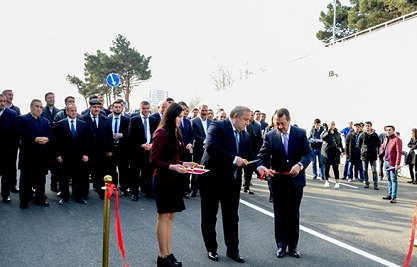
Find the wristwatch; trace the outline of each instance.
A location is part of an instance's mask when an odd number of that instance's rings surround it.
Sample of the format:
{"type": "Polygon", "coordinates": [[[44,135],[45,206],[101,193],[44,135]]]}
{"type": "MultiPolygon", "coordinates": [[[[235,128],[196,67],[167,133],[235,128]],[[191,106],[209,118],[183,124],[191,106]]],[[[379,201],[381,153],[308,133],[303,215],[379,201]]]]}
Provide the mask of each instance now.
{"type": "Polygon", "coordinates": [[[305,169],[304,168],[304,166],[299,162],[296,164],[299,165],[301,170],[305,169]]]}

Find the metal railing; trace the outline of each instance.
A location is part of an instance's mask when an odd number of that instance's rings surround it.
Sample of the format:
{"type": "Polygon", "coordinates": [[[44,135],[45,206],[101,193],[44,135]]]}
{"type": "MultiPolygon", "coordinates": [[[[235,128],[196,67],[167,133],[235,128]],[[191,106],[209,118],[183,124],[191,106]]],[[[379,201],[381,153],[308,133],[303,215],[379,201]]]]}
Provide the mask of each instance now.
{"type": "Polygon", "coordinates": [[[415,12],[412,12],[402,16],[388,21],[369,28],[355,33],[342,38],[337,40],[334,42],[329,43],[325,45],[327,47],[333,45],[337,43],[348,41],[348,40],[353,39],[362,35],[370,33],[374,31],[382,29],[405,21],[417,17],[417,11],[413,11],[415,12]]]}

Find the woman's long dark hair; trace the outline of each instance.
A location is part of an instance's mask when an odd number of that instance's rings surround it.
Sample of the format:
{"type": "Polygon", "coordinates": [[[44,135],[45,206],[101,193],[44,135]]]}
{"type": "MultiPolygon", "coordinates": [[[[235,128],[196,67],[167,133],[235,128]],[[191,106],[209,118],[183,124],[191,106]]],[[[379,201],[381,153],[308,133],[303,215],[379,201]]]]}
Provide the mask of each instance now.
{"type": "Polygon", "coordinates": [[[176,151],[178,147],[178,142],[183,142],[181,130],[177,127],[176,120],[176,119],[183,111],[183,109],[179,104],[175,103],[171,103],[167,109],[165,111],[158,127],[159,128],[163,128],[166,130],[167,134],[167,146],[176,151]]]}

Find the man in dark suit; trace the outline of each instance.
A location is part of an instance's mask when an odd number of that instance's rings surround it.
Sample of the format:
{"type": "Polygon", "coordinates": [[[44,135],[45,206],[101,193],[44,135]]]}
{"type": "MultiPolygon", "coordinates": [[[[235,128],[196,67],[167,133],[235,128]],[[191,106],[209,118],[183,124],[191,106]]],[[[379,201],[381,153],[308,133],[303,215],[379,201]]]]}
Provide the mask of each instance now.
{"type": "Polygon", "coordinates": [[[122,115],[122,105],[120,101],[115,101],[112,105],[112,113],[108,116],[111,122],[113,134],[113,154],[111,166],[112,170],[113,184],[118,185],[118,183],[122,194],[125,195],[127,194],[128,185],[129,171],[128,141],[128,136],[129,118],[122,115]]]}
{"type": "Polygon", "coordinates": [[[48,120],[40,116],[42,113],[42,102],[37,99],[32,99],[30,106],[30,112],[25,115],[18,116],[16,124],[18,136],[19,136],[21,141],[19,157],[20,181],[20,190],[19,194],[20,200],[20,208],[24,209],[27,208],[32,195],[32,187],[36,190],[34,204],[42,206],[49,206],[49,203],[45,201],[45,189],[46,175],[49,168],[48,164],[51,162],[51,157],[50,142],[52,133],[48,120]]]}
{"type": "Polygon", "coordinates": [[[264,141],[258,155],[260,159],[258,170],[260,174],[270,180],[270,186],[272,194],[274,214],[275,236],[276,242],[278,249],[276,255],[279,259],[283,257],[288,247],[290,255],[299,259],[300,254],[297,248],[299,236],[299,210],[303,193],[303,188],[306,184],[305,170],[312,160],[311,150],[305,130],[298,127],[294,127],[290,125],[291,118],[288,109],[282,108],[277,110],[273,116],[273,120],[277,128],[270,131],[265,135],[264,141]]]}
{"type": "MultiPolygon", "coordinates": [[[[57,113],[53,119],[53,121],[51,127],[53,127],[61,120],[67,117],[66,110],[66,108],[65,107],[67,106],[71,104],[75,104],[75,98],[72,96],[67,96],[64,101],[65,105],[66,106],[62,109],[57,113]]],[[[77,118],[79,118],[79,115],[77,115],[77,118]]]]}
{"type": "Polygon", "coordinates": [[[159,123],[162,118],[163,114],[168,106],[168,102],[164,100],[165,101],[161,101],[158,106],[158,112],[155,113],[150,116],[151,117],[155,118],[157,121],[158,126],[159,124],[159,123]]]}
{"type": "Polygon", "coordinates": [[[69,199],[69,184],[71,178],[72,180],[72,194],[76,202],[83,204],[87,203],[86,198],[88,194],[89,187],[87,163],[89,159],[90,149],[91,132],[88,125],[84,121],[77,119],[77,108],[75,104],[71,104],[66,107],[67,118],[60,121],[58,123],[53,129],[53,138],[54,156],[60,170],[61,176],[59,180],[59,186],[61,193],[60,205],[67,203],[69,199]]]}
{"type": "Polygon", "coordinates": [[[132,195],[132,201],[138,201],[139,191],[139,186],[146,197],[153,198],[152,181],[153,169],[149,162],[152,136],[158,125],[158,121],[155,117],[149,116],[150,110],[150,104],[146,101],[142,101],[140,105],[140,116],[131,117],[128,131],[130,152],[131,150],[130,165],[131,175],[130,188],[132,195]]]}
{"type": "Polygon", "coordinates": [[[0,139],[2,143],[2,147],[0,155],[0,167],[1,185],[1,189],[2,201],[5,203],[10,203],[11,200],[10,195],[11,189],[15,189],[15,185],[14,181],[16,172],[16,158],[9,156],[15,154],[18,148],[19,139],[17,138],[16,127],[16,119],[17,115],[15,111],[5,107],[6,103],[6,98],[4,94],[0,94],[0,139]]]}
{"type": "Polygon", "coordinates": [[[14,95],[12,90],[11,89],[7,89],[3,91],[2,94],[6,96],[6,107],[15,111],[17,115],[18,116],[22,115],[21,114],[20,108],[14,105],[13,103],[14,95]]]}
{"type": "MultiPolygon", "coordinates": [[[[263,141],[260,124],[254,120],[254,112],[251,111],[251,116],[250,121],[247,127],[246,126],[246,130],[249,134],[251,138],[251,144],[252,150],[255,156],[258,153],[263,141]]],[[[244,181],[243,185],[244,189],[244,193],[252,194],[253,196],[254,192],[250,190],[251,181],[253,172],[255,171],[256,173],[256,166],[252,164],[244,168],[244,181]]]]}
{"type": "MultiPolygon", "coordinates": [[[[181,155],[181,161],[190,162],[192,161],[192,156],[191,151],[193,146],[194,136],[190,120],[186,118],[188,117],[184,114],[182,122],[181,121],[180,127],[183,138],[184,143],[186,148],[181,155]]],[[[183,177],[183,191],[184,189],[183,195],[185,198],[189,198],[190,190],[190,174],[184,174],[183,177]]],[[[188,107],[186,103],[181,101],[177,103],[182,106],[183,110],[186,110],[188,107]]]]}
{"type": "Polygon", "coordinates": [[[53,120],[56,114],[60,111],[59,109],[55,107],[55,97],[54,93],[50,92],[49,92],[45,94],[45,99],[46,105],[43,109],[41,116],[42,116],[47,119],[50,122],[51,128],[53,124],[53,120]]]}
{"type": "MultiPolygon", "coordinates": [[[[191,120],[194,135],[193,152],[193,162],[200,163],[205,149],[204,147],[206,142],[206,134],[212,120],[207,119],[208,111],[208,106],[204,104],[199,106],[199,116],[191,120]]],[[[191,197],[195,197],[198,191],[197,175],[192,175],[191,182],[191,191],[192,189],[191,197]]]]}
{"type": "Polygon", "coordinates": [[[100,113],[101,107],[100,100],[94,99],[89,102],[91,111],[83,115],[79,118],[86,122],[92,134],[91,145],[91,150],[89,160],[89,169],[92,181],[93,181],[93,187],[97,192],[100,198],[104,200],[104,190],[101,188],[105,185],[103,179],[105,175],[110,175],[111,171],[110,163],[111,161],[113,145],[113,135],[110,120],[105,116],[100,113]]]}
{"type": "MultiPolygon", "coordinates": [[[[53,127],[53,120],[56,115],[60,110],[59,109],[55,107],[55,97],[54,93],[50,92],[49,92],[45,94],[45,99],[46,105],[43,109],[41,116],[45,118],[49,121],[51,127],[53,127]]],[[[56,192],[58,192],[58,180],[59,180],[57,171],[56,170],[56,162],[55,160],[51,163],[51,167],[50,172],[51,172],[50,181],[50,185],[51,191],[56,192]]]]}
{"type": "MultiPolygon", "coordinates": [[[[6,102],[5,106],[10,109],[15,111],[17,116],[20,116],[21,114],[20,108],[16,106],[12,103],[14,98],[14,95],[12,90],[11,89],[7,89],[2,92],[2,93],[6,98],[6,102]]],[[[19,193],[19,189],[17,186],[17,172],[16,165],[15,163],[12,181],[13,186],[12,184],[11,192],[15,193],[19,193]]],[[[16,163],[17,159],[18,150],[14,150],[12,154],[9,155],[14,162],[16,163]]]]}
{"type": "Polygon", "coordinates": [[[208,253],[208,258],[214,261],[218,261],[216,234],[216,225],[219,202],[222,209],[222,217],[225,243],[227,248],[227,256],[236,261],[242,263],[246,261],[239,254],[238,222],[239,220],[238,211],[240,195],[240,190],[242,182],[242,167],[246,165],[248,161],[253,159],[253,155],[250,143],[250,136],[244,129],[248,125],[250,116],[250,109],[242,106],[237,106],[232,110],[228,119],[213,122],[209,128],[207,134],[206,148],[201,163],[210,171],[200,176],[198,180],[200,188],[201,200],[201,225],[204,242],[208,253]]]}

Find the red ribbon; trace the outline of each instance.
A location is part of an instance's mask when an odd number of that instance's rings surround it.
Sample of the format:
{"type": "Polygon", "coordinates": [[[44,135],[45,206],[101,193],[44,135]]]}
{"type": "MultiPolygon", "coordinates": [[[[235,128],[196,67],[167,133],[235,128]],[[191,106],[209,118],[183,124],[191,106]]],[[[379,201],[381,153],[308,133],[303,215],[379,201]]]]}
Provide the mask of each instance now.
{"type": "Polygon", "coordinates": [[[123,242],[122,233],[120,223],[120,219],[118,209],[119,211],[119,205],[118,190],[115,185],[110,183],[106,183],[106,186],[108,190],[107,194],[107,198],[110,200],[114,190],[115,192],[116,190],[116,198],[115,215],[116,229],[116,233],[118,241],[119,248],[123,258],[125,266],[128,267],[129,265],[127,264],[124,247],[123,242]]]}
{"type": "Polygon", "coordinates": [[[412,222],[412,229],[411,233],[409,249],[406,259],[405,264],[404,262],[404,267],[408,267],[410,263],[413,250],[414,244],[415,236],[417,221],[417,202],[414,210],[412,222]]]}

